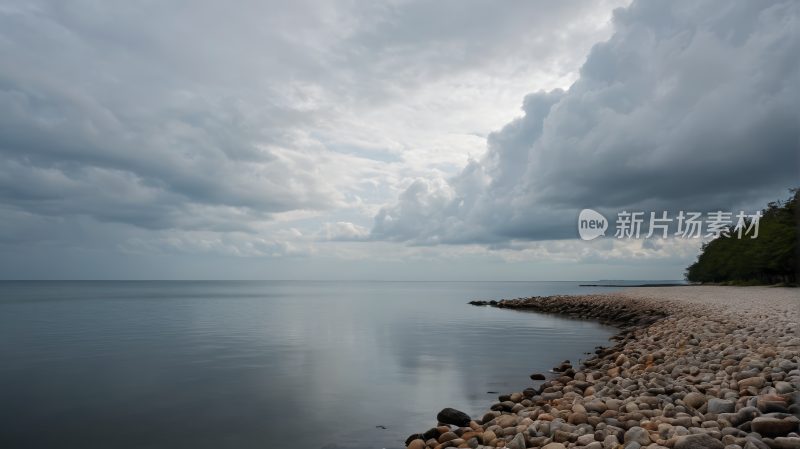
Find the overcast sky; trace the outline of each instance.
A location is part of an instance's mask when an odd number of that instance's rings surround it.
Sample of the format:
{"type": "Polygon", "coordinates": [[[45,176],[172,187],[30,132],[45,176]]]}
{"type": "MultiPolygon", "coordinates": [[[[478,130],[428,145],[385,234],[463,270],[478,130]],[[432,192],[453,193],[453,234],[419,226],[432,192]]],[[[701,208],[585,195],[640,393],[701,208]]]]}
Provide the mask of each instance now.
{"type": "Polygon", "coordinates": [[[122,2],[0,1],[0,261],[1,279],[314,279],[505,280],[678,279],[697,254],[701,239],[613,239],[614,230],[590,243],[577,239],[576,218],[582,207],[593,207],[615,221],[617,211],[725,211],[753,213],[800,184],[800,56],[800,4],[794,1],[591,1],[549,2],[401,1],[271,2],[122,2]]]}

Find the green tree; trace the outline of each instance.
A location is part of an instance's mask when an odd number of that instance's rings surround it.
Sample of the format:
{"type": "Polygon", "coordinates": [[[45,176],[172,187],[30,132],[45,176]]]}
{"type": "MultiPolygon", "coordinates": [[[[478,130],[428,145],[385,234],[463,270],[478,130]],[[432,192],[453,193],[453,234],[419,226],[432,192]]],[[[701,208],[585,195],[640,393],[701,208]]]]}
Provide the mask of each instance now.
{"type": "MultiPolygon", "coordinates": [[[[787,282],[797,282],[797,265],[798,215],[797,206],[800,189],[790,189],[792,195],[788,200],[771,202],[762,211],[763,216],[760,220],[758,238],[753,239],[748,236],[740,239],[731,230],[731,238],[720,237],[703,244],[697,261],[686,269],[685,278],[688,282],[696,283],[701,282],[758,281],[766,283],[787,282]]],[[[749,227],[751,223],[748,219],[745,227],[749,227]]]]}

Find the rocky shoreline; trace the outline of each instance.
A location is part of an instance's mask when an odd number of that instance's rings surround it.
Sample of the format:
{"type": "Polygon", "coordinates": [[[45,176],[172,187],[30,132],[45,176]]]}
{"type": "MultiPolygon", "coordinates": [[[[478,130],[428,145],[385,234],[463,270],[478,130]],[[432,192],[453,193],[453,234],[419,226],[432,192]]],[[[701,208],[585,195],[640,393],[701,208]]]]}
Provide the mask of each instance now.
{"type": "Polygon", "coordinates": [[[411,449],[506,447],[517,449],[529,447],[610,449],[667,448],[685,449],[696,448],[733,449],[800,448],[800,338],[796,338],[800,291],[793,289],[718,287],[656,287],[593,295],[538,297],[484,303],[499,308],[531,310],[595,320],[618,327],[621,331],[611,339],[615,346],[596,348],[595,354],[575,367],[566,360],[549,380],[536,387],[501,395],[488,413],[478,419],[452,409],[443,409],[437,417],[437,426],[409,437],[405,444],[411,449]]]}

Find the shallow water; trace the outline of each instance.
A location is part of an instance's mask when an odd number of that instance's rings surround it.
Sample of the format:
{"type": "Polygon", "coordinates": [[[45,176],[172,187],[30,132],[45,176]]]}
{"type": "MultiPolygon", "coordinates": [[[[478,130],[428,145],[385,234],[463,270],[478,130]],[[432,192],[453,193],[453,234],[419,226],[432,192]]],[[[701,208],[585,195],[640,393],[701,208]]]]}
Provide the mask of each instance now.
{"type": "Polygon", "coordinates": [[[468,301],[551,295],[618,291],[624,288],[578,287],[579,282],[312,282],[302,281],[226,282],[81,282],[0,282],[0,421],[0,447],[161,448],[258,448],[288,446],[302,448],[401,448],[408,435],[434,427],[438,410],[450,406],[479,418],[499,395],[539,384],[528,379],[531,373],[543,373],[567,358],[574,363],[612,336],[615,329],[589,321],[467,305],[468,301]]]}

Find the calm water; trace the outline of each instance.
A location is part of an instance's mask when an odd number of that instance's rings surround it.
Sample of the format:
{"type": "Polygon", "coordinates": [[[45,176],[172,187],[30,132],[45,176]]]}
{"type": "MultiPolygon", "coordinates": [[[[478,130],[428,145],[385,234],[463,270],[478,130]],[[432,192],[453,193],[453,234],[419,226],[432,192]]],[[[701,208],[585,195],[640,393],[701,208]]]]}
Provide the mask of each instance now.
{"type": "Polygon", "coordinates": [[[434,426],[437,411],[449,406],[480,417],[498,397],[489,391],[508,393],[539,384],[528,379],[531,372],[543,373],[566,358],[575,362],[598,345],[605,345],[615,329],[592,322],[468,305],[468,301],[557,294],[579,294],[622,290],[618,288],[580,288],[577,282],[316,282],[296,281],[236,282],[0,282],[0,447],[147,448],[261,448],[286,446],[317,449],[322,447],[401,448],[407,436],[434,426]]]}

